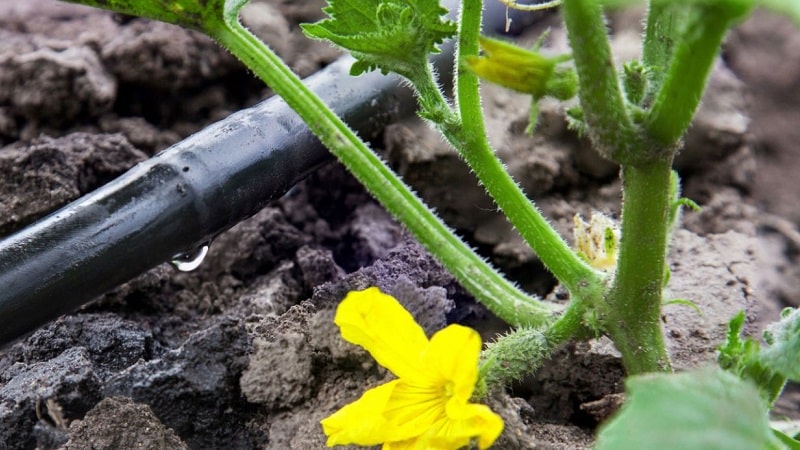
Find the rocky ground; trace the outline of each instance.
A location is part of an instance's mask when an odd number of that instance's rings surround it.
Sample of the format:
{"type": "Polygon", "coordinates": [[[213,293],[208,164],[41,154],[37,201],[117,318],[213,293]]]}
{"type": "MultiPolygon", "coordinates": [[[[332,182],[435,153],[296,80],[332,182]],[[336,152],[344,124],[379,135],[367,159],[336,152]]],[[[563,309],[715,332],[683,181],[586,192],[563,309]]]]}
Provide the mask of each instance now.
{"type": "MultiPolygon", "coordinates": [[[[309,449],[324,446],[319,420],[390,375],[362,352],[342,342],[332,321],[334,307],[347,291],[376,285],[400,299],[429,333],[453,322],[476,326],[488,340],[501,328],[342,168],[332,163],[309,177],[286,196],[213,241],[207,258],[196,272],[182,273],[165,263],[0,351],[0,449],[236,448],[309,449]]],[[[0,234],[6,235],[103,184],[149,156],[201,128],[269,95],[269,91],[208,38],[174,27],[49,0],[0,1],[0,234]]],[[[684,193],[704,207],[700,213],[688,212],[672,241],[670,297],[696,301],[704,314],[676,304],[665,307],[664,326],[677,368],[689,368],[712,361],[728,319],[740,309],[748,311],[748,331],[757,332],[785,306],[800,306],[798,258],[800,210],[794,178],[800,169],[800,88],[800,61],[788,57],[800,43],[800,33],[788,21],[760,12],[731,33],[677,167],[684,181],[684,193]]],[[[595,156],[565,125],[562,106],[546,102],[535,137],[526,136],[529,101],[510,92],[487,85],[484,95],[492,141],[516,178],[561,232],[570,237],[572,215],[597,210],[614,215],[620,210],[617,168],[595,156]]],[[[606,417],[622,389],[622,364],[608,341],[602,340],[565,347],[542,369],[491,402],[507,423],[498,448],[580,448],[589,446],[597,423],[606,417]]],[[[424,123],[411,118],[386,129],[379,150],[454,228],[526,289],[547,297],[556,285],[478,187],[460,161],[424,123]]],[[[302,38],[296,24],[320,19],[320,1],[254,0],[243,13],[246,22],[301,75],[311,74],[338,56],[329,46],[302,38]]],[[[614,15],[611,24],[621,59],[636,55],[638,17],[633,12],[614,15]]],[[[800,419],[800,389],[790,385],[775,413],[800,419]]],[[[549,46],[564,45],[555,15],[540,22],[554,25],[549,46]]],[[[521,39],[531,42],[539,32],[531,29],[521,39]]]]}

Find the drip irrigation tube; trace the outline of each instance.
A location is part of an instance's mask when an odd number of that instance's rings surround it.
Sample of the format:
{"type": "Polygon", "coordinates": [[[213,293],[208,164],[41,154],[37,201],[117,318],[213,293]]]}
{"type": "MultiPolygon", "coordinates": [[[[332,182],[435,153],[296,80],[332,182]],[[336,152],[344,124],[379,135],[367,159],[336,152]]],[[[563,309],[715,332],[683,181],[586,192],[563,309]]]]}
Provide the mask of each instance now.
{"type": "MultiPolygon", "coordinates": [[[[204,129],[134,167],[113,181],[0,241],[0,347],[65,313],[71,311],[110,289],[182,253],[192,254],[217,235],[252,215],[285,193],[293,185],[332,157],[297,116],[281,99],[274,97],[251,108],[240,111],[204,129]]],[[[348,76],[352,58],[344,57],[303,81],[366,139],[374,138],[389,123],[414,112],[416,105],[411,93],[395,75],[383,76],[376,71],[356,78],[348,76]]],[[[439,74],[452,72],[452,43],[434,59],[439,74]]],[[[485,29],[502,32],[506,16],[491,8],[485,29]]]]}
{"type": "MultiPolygon", "coordinates": [[[[294,112],[279,98],[274,97],[251,108],[243,110],[192,135],[155,156],[137,165],[113,181],[18,232],[0,241],[0,344],[5,343],[76,307],[147,270],[184,252],[192,253],[199,246],[258,211],[282,195],[294,184],[332,157],[294,112]]],[[[371,72],[355,80],[348,76],[351,58],[342,58],[306,80],[307,84],[365,138],[374,137],[386,124],[413,111],[414,101],[407,89],[400,87],[398,78],[371,72]]]]}

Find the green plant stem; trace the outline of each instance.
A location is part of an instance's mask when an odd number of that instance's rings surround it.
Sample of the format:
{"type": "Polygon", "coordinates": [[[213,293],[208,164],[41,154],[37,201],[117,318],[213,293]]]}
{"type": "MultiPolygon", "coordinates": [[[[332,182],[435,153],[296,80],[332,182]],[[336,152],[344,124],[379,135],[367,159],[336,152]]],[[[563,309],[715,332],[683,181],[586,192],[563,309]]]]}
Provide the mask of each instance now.
{"type": "Polygon", "coordinates": [[[665,270],[670,208],[669,188],[670,184],[671,160],[666,158],[644,166],[623,166],[622,172],[624,197],[620,248],[615,279],[601,311],[601,320],[606,330],[623,356],[623,360],[629,375],[658,371],[669,371],[671,367],[661,328],[661,315],[662,293],[665,270]]]}
{"type": "MultiPolygon", "coordinates": [[[[480,1],[465,1],[462,5],[456,67],[456,92],[458,115],[452,114],[437,123],[446,138],[461,154],[494,200],[548,269],[575,295],[579,296],[588,291],[596,292],[604,277],[578,257],[526,196],[508,173],[488,142],[480,101],[478,77],[468,71],[459,70],[466,57],[477,54],[482,5],[480,1]]],[[[436,99],[435,103],[446,105],[445,100],[429,73],[411,81],[420,94],[420,99],[436,99]]]]}
{"type": "Polygon", "coordinates": [[[747,14],[752,7],[752,2],[745,0],[721,1],[696,6],[687,19],[685,30],[674,50],[672,61],[651,109],[645,121],[645,127],[648,134],[659,145],[677,151],[676,144],[683,135],[690,123],[698,106],[705,88],[706,82],[725,34],[733,23],[747,14]]]}
{"type": "Polygon", "coordinates": [[[466,65],[467,57],[479,54],[479,40],[481,25],[481,13],[483,5],[483,0],[463,0],[459,11],[460,15],[458,23],[459,28],[456,49],[455,67],[453,71],[455,82],[455,103],[465,127],[469,127],[479,133],[485,134],[485,124],[483,118],[483,112],[480,105],[479,78],[468,70],[462,70],[466,65]]]}
{"type": "Polygon", "coordinates": [[[552,305],[537,301],[515,287],[488,265],[486,261],[469,248],[416,197],[411,191],[317,96],[310,92],[282,61],[282,60],[238,23],[217,31],[214,37],[225,47],[244,62],[296,111],[316,135],[393,215],[409,229],[472,294],[502,319],[514,325],[544,325],[552,320],[555,309],[552,305]]]}
{"type": "Polygon", "coordinates": [[[474,397],[482,400],[493,388],[504,387],[528,374],[534,373],[549,356],[563,344],[573,339],[587,339],[596,336],[595,332],[584,325],[584,316],[588,309],[588,302],[571,301],[567,309],[553,325],[545,329],[525,327],[516,329],[503,336],[500,336],[482,352],[479,370],[479,380],[474,397]]]}
{"type": "Polygon", "coordinates": [[[589,339],[595,337],[599,334],[599,330],[594,330],[586,324],[586,316],[591,310],[593,306],[590,302],[584,301],[570,301],[569,305],[562,315],[550,326],[544,331],[548,342],[552,348],[556,347],[567,342],[572,339],[579,340],[589,339]]]}
{"type": "Polygon", "coordinates": [[[596,0],[564,0],[562,4],[562,13],[567,30],[574,61],[579,78],[579,97],[588,133],[597,151],[608,158],[621,163],[629,163],[637,161],[642,155],[636,153],[642,147],[635,145],[635,134],[626,108],[613,59],[600,3],[596,0]]]}
{"type": "Polygon", "coordinates": [[[648,13],[642,49],[642,62],[648,69],[647,73],[649,84],[646,96],[645,105],[652,103],[652,98],[661,86],[668,67],[672,59],[674,47],[680,40],[681,33],[684,28],[687,13],[690,9],[687,5],[672,1],[663,1],[655,0],[649,2],[648,13]]]}

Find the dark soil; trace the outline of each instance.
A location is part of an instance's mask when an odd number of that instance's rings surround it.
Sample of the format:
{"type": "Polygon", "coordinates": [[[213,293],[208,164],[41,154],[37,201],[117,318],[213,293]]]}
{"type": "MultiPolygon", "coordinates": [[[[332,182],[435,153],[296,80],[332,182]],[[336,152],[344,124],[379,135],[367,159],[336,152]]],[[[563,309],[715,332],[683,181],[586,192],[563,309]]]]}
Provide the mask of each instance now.
{"type": "MultiPolygon", "coordinates": [[[[183,274],[165,263],[0,351],[0,449],[238,448],[308,449],[325,447],[319,420],[391,375],[360,350],[342,341],[332,320],[334,308],[347,291],[376,285],[397,297],[430,333],[453,321],[478,327],[489,340],[502,328],[336,163],[310,176],[280,200],[216,239],[199,270],[183,274]]],[[[129,167],[206,125],[269,95],[269,91],[207,37],[170,26],[49,0],[0,1],[0,235],[7,235],[114,178],[129,167]]],[[[794,180],[799,169],[800,62],[788,57],[800,42],[800,33],[787,21],[760,12],[731,34],[677,166],[684,180],[684,193],[704,206],[701,213],[688,212],[673,241],[669,297],[694,300],[704,315],[676,304],[665,308],[664,327],[677,368],[690,368],[712,361],[729,317],[746,308],[752,334],[777,317],[781,307],[800,305],[800,271],[798,267],[800,207],[794,180]]],[[[529,100],[487,85],[484,98],[493,142],[515,176],[565,236],[576,211],[586,216],[594,209],[615,215],[619,210],[618,169],[586,150],[586,144],[566,128],[561,105],[546,103],[535,138],[526,135],[529,100]]],[[[619,405],[623,374],[619,356],[607,340],[563,347],[540,372],[491,400],[491,406],[505,417],[506,429],[496,448],[583,448],[591,445],[593,429],[619,405]]],[[[468,170],[426,125],[415,119],[391,125],[383,137],[382,153],[451,225],[529,291],[548,296],[555,284],[478,187],[468,170]]],[[[321,18],[321,1],[253,0],[244,13],[245,21],[302,75],[309,75],[338,56],[328,45],[303,39],[296,24],[321,18]]],[[[611,23],[620,55],[636,55],[639,16],[619,13],[611,23]]],[[[800,419],[800,390],[790,385],[776,413],[800,419]]],[[[563,34],[555,26],[549,45],[563,46],[563,34]]],[[[533,40],[538,32],[530,31],[522,39],[533,40]]]]}

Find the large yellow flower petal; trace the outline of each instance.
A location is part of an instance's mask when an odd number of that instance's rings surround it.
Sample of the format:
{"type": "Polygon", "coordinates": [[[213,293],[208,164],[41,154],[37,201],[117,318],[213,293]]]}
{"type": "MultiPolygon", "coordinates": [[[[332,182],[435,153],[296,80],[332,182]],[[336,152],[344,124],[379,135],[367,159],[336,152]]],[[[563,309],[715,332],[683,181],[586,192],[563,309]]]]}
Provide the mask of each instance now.
{"type": "Polygon", "coordinates": [[[479,449],[489,448],[502,432],[504,426],[502,418],[485,405],[469,403],[462,405],[459,409],[459,419],[450,418],[441,424],[441,428],[437,430],[431,430],[431,441],[436,448],[458,448],[464,445],[463,442],[477,437],[479,449]]]}
{"type": "Polygon", "coordinates": [[[478,376],[478,365],[482,344],[480,336],[475,330],[459,325],[450,325],[435,333],[422,357],[422,364],[431,375],[439,379],[438,383],[443,383],[448,390],[447,397],[466,402],[472,395],[478,376]]]}
{"type": "Polygon", "coordinates": [[[420,385],[400,379],[387,403],[383,413],[385,418],[402,432],[395,436],[395,440],[403,440],[422,435],[436,423],[446,419],[445,408],[447,400],[443,384],[433,385],[420,385]]]}
{"type": "Polygon", "coordinates": [[[381,413],[385,407],[398,381],[394,380],[366,391],[358,400],[345,406],[330,416],[321,421],[324,432],[328,437],[327,446],[354,444],[367,446],[376,445],[385,442],[388,435],[392,434],[394,427],[386,421],[381,413]]]}
{"type": "Polygon", "coordinates": [[[473,329],[458,325],[451,325],[433,335],[423,358],[423,364],[445,381],[444,387],[447,400],[445,407],[446,419],[435,424],[428,434],[433,446],[440,448],[458,448],[473,437],[477,437],[481,448],[486,448],[494,442],[504,428],[502,418],[485,405],[468,403],[478,378],[478,365],[482,344],[479,334],[473,329]]]}
{"type": "MultiPolygon", "coordinates": [[[[411,380],[401,379],[387,402],[384,416],[400,430],[396,437],[416,437],[401,444],[411,448],[456,449],[468,444],[472,438],[478,437],[481,446],[488,446],[497,438],[503,427],[502,419],[485,406],[469,403],[477,377],[479,352],[482,346],[480,336],[472,329],[458,325],[451,325],[433,335],[422,359],[427,372],[411,380]]],[[[400,442],[390,448],[399,447],[400,442]]]]}
{"type": "Polygon", "coordinates": [[[458,325],[452,325],[434,334],[428,346],[423,352],[421,359],[423,370],[408,377],[401,378],[386,406],[385,418],[405,429],[422,430],[448,419],[447,404],[454,401],[460,405],[465,405],[472,393],[477,377],[478,361],[481,344],[480,336],[472,329],[458,325]]]}
{"type": "Polygon", "coordinates": [[[383,450],[457,450],[465,447],[475,438],[477,438],[478,447],[482,449],[488,448],[494,443],[501,433],[504,425],[501,417],[493,412],[488,406],[477,404],[467,404],[463,406],[462,419],[458,420],[444,419],[428,426],[421,435],[402,441],[384,443],[383,450]]]}
{"type": "Polygon", "coordinates": [[[392,297],[383,293],[376,286],[365,290],[350,292],[337,308],[335,323],[340,327],[343,338],[366,349],[378,363],[387,368],[400,378],[412,377],[424,371],[420,364],[420,356],[429,343],[424,331],[415,321],[411,314],[402,307],[399,302],[392,297]]]}
{"type": "Polygon", "coordinates": [[[388,442],[383,444],[382,450],[455,450],[450,448],[441,449],[435,448],[430,446],[429,442],[420,440],[415,438],[404,441],[396,442],[388,442]]]}
{"type": "Polygon", "coordinates": [[[429,439],[418,438],[408,440],[399,442],[392,442],[384,443],[381,450],[456,450],[466,447],[469,443],[471,439],[465,439],[460,444],[452,443],[440,443],[434,442],[429,439]]]}

